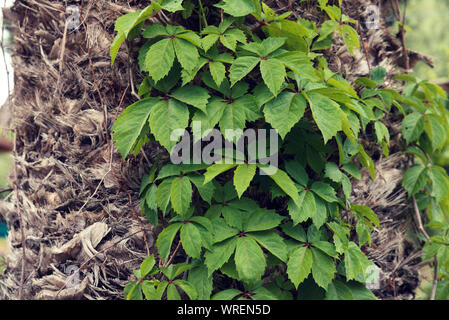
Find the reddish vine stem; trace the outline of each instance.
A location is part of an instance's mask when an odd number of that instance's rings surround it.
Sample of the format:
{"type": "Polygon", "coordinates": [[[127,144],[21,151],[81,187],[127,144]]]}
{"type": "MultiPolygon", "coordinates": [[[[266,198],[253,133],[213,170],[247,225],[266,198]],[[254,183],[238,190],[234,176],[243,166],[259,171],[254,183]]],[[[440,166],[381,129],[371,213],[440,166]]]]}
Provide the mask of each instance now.
{"type": "MultiPolygon", "coordinates": [[[[364,40],[362,37],[361,35],[360,37],[360,40],[362,49],[366,60],[369,72],[371,73],[372,68],[370,63],[368,54],[365,41],[364,40]]],[[[358,32],[360,36],[361,34],[361,31],[360,24],[358,21],[356,25],[357,31],[358,32]]]]}
{"type": "MultiPolygon", "coordinates": [[[[431,241],[429,235],[425,229],[422,222],[420,211],[417,204],[416,198],[413,195],[413,205],[418,226],[419,231],[421,232],[428,241],[431,241]]],[[[436,255],[434,258],[434,274],[431,294],[429,299],[431,300],[435,300],[437,286],[438,284],[438,263],[436,255]]]]}
{"type": "Polygon", "coordinates": [[[164,265],[164,267],[168,267],[172,262],[174,258],[179,250],[181,245],[181,241],[179,241],[176,248],[175,249],[172,255],[169,259],[164,265]]]}
{"type": "Polygon", "coordinates": [[[402,15],[401,14],[399,3],[399,0],[395,0],[394,4],[395,4],[396,13],[397,17],[400,22],[400,29],[401,43],[403,50],[404,61],[405,65],[405,69],[407,73],[410,71],[410,61],[406,44],[405,33],[406,33],[405,29],[406,11],[407,4],[407,0],[404,0],[404,11],[402,15]]]}
{"type": "Polygon", "coordinates": [[[151,255],[150,254],[150,248],[148,240],[144,226],[138,214],[136,212],[135,215],[134,215],[138,222],[140,226],[141,231],[142,230],[144,242],[145,244],[147,256],[151,255]]]}

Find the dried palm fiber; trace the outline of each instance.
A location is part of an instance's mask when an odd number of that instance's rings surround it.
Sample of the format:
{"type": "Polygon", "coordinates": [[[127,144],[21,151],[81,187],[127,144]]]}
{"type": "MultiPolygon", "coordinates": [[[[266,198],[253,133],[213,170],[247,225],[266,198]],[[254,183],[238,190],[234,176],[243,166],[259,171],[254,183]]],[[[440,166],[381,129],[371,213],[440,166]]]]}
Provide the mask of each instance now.
{"type": "MultiPolygon", "coordinates": [[[[13,62],[15,71],[15,90],[12,100],[17,138],[17,154],[15,158],[18,178],[14,183],[18,190],[18,199],[14,195],[11,203],[3,202],[1,212],[10,227],[9,241],[13,251],[6,258],[7,268],[1,283],[0,296],[11,299],[18,298],[21,280],[21,267],[23,258],[25,267],[22,299],[119,298],[132,273],[153,248],[154,238],[152,227],[141,218],[138,197],[140,179],[148,165],[142,157],[123,162],[106,133],[123,107],[133,102],[129,88],[127,55],[122,51],[114,68],[110,68],[109,47],[113,37],[113,24],[116,18],[130,10],[126,3],[101,1],[79,2],[82,25],[77,30],[64,34],[66,17],[65,1],[19,1],[5,14],[13,24],[14,42],[13,62]],[[79,275],[81,284],[77,289],[65,285],[69,277],[66,271],[71,266],[82,267],[79,275]],[[19,213],[22,219],[26,245],[25,256],[22,255],[19,213]],[[18,200],[19,212],[13,204],[18,200]]],[[[159,148],[150,146],[147,150],[149,160],[159,148]]]]}
{"type": "MultiPolygon", "coordinates": [[[[162,149],[156,143],[145,147],[143,155],[123,161],[110,140],[110,129],[114,120],[124,107],[135,101],[131,92],[136,79],[131,82],[129,74],[138,74],[136,66],[130,64],[125,49],[120,51],[114,67],[110,68],[109,47],[113,38],[113,23],[119,15],[144,7],[149,1],[133,1],[132,6],[126,1],[87,0],[69,2],[79,6],[82,25],[75,31],[65,31],[67,1],[26,0],[17,1],[11,9],[5,12],[12,25],[14,36],[13,62],[15,73],[15,89],[11,101],[16,135],[17,153],[15,157],[17,176],[12,182],[18,192],[11,195],[11,202],[3,202],[0,211],[7,221],[10,229],[9,241],[12,251],[6,258],[7,270],[0,280],[0,298],[18,299],[20,292],[23,299],[121,299],[123,286],[133,278],[132,270],[137,268],[144,257],[154,251],[153,244],[157,231],[141,218],[138,200],[139,183],[142,176],[162,149]],[[80,286],[67,286],[74,278],[67,272],[79,267],[80,286]],[[25,236],[25,256],[22,252],[20,216],[25,236]],[[22,262],[25,268],[24,278],[21,271],[22,262]]],[[[372,67],[380,65],[392,72],[402,51],[385,27],[376,31],[361,29],[362,36],[376,51],[367,51],[372,67]]],[[[354,75],[366,75],[369,70],[363,52],[357,52],[355,58],[349,55],[337,36],[333,47],[324,53],[334,71],[341,72],[352,82],[354,75]]],[[[368,194],[355,190],[354,201],[360,203],[373,199],[382,204],[380,216],[383,225],[389,224],[390,212],[405,212],[406,200],[401,191],[395,196],[396,190],[385,190],[381,199],[396,198],[394,207],[379,200],[376,188],[367,178],[361,184],[368,194]]],[[[377,167],[384,168],[383,176],[391,177],[394,172],[395,185],[399,187],[399,175],[403,172],[401,156],[393,156],[388,160],[378,158],[377,167]],[[398,170],[388,174],[386,168],[398,170]]],[[[362,0],[344,1],[344,12],[356,20],[365,21],[364,9],[370,2],[362,0]]],[[[294,6],[294,14],[320,22],[324,19],[322,13],[307,2],[294,6]]],[[[388,274],[391,266],[382,255],[373,256],[376,262],[388,274]]],[[[288,2],[279,0],[268,3],[282,12],[288,10],[288,2]]],[[[406,219],[401,218],[392,232],[401,234],[406,219]]],[[[405,245],[403,241],[390,246],[397,248],[405,245]]],[[[372,153],[379,152],[372,146],[372,153]]]]}

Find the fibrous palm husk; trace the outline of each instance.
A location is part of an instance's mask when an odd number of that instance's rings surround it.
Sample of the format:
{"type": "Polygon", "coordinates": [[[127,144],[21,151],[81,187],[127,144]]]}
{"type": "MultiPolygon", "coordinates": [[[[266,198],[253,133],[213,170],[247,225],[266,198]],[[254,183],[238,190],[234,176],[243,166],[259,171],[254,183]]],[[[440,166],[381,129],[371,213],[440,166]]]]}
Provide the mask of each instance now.
{"type": "MultiPolygon", "coordinates": [[[[110,66],[109,48],[114,36],[114,22],[120,15],[145,7],[149,1],[113,1],[101,0],[70,1],[80,9],[80,25],[73,30],[66,28],[65,22],[68,17],[66,1],[22,0],[15,3],[11,10],[6,11],[14,36],[13,62],[15,75],[15,87],[10,106],[13,113],[13,125],[17,133],[15,163],[17,175],[12,182],[17,192],[11,195],[11,202],[2,202],[0,209],[10,228],[9,240],[12,250],[6,258],[6,272],[0,279],[0,298],[15,299],[121,299],[123,288],[134,276],[132,272],[148,254],[155,251],[153,245],[157,231],[141,217],[138,194],[140,179],[152,164],[154,158],[164,151],[155,143],[145,146],[141,155],[122,160],[110,138],[110,129],[114,120],[124,107],[136,101],[131,93],[138,81],[132,75],[139,74],[135,64],[130,64],[128,53],[122,48],[113,67],[110,66]],[[25,255],[22,251],[21,226],[25,236],[25,255]],[[79,281],[73,287],[73,273],[74,269],[79,281]]],[[[367,52],[368,57],[361,51],[351,56],[337,36],[332,48],[324,52],[333,70],[346,76],[350,81],[369,72],[367,60],[371,67],[383,66],[392,74],[402,53],[395,40],[382,25],[376,30],[361,29],[362,37],[373,50],[367,52]]],[[[402,191],[386,189],[381,195],[375,185],[365,179],[359,189],[354,189],[354,202],[359,203],[374,200],[382,204],[381,223],[388,231],[386,237],[398,240],[389,244],[388,255],[369,253],[380,267],[391,273],[388,257],[403,246],[405,230],[405,219],[396,219],[395,212],[405,212],[406,200],[402,191]],[[395,198],[394,205],[382,200],[395,198]]],[[[387,164],[380,158],[376,167],[383,169],[381,177],[393,179],[399,188],[399,178],[402,173],[401,158],[392,156],[387,164]],[[389,172],[384,166],[396,170],[389,172]]],[[[371,3],[365,0],[344,1],[344,12],[354,19],[364,22],[364,8],[371,3]]],[[[294,15],[323,21],[323,14],[309,2],[294,6],[294,15]]],[[[285,12],[288,8],[288,1],[270,1],[271,6],[285,12]]],[[[380,233],[374,236],[375,243],[384,241],[380,233]]],[[[135,60],[135,51],[130,56],[135,60]]]]}

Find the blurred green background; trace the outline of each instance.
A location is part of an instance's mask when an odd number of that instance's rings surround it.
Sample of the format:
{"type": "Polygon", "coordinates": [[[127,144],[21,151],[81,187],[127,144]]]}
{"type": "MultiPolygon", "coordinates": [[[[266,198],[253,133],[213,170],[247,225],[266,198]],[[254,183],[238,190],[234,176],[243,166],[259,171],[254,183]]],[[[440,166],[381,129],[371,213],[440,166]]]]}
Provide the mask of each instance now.
{"type": "MultiPolygon", "coordinates": [[[[449,84],[449,0],[408,0],[406,11],[406,24],[409,29],[406,36],[407,45],[410,49],[416,51],[433,58],[435,68],[431,68],[422,62],[419,62],[414,69],[414,74],[421,79],[427,79],[438,84],[449,84]]],[[[435,161],[448,169],[449,165],[449,146],[447,146],[435,161]]]]}
{"type": "MultiPolygon", "coordinates": [[[[11,157],[9,154],[0,154],[0,190],[8,187],[8,175],[12,168],[11,157]]],[[[2,273],[4,268],[3,265],[3,260],[2,255],[6,253],[8,249],[7,243],[5,238],[4,238],[7,234],[7,229],[6,224],[2,223],[0,218],[0,274],[2,273]]],[[[3,199],[8,193],[0,193],[0,199],[3,199]]]]}
{"type": "Polygon", "coordinates": [[[419,78],[433,80],[439,82],[449,82],[449,0],[407,0],[406,24],[410,29],[407,34],[407,46],[411,49],[432,57],[436,66],[432,69],[420,61],[416,67],[414,72],[419,78]]]}

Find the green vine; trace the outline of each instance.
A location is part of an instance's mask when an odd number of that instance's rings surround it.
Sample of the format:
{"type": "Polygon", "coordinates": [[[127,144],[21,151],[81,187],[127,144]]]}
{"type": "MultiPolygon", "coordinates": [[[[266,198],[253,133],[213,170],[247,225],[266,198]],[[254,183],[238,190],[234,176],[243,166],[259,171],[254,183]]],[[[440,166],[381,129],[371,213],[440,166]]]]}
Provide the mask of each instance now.
{"type": "MultiPolygon", "coordinates": [[[[137,155],[144,144],[154,139],[171,153],[181,138],[174,140],[172,133],[180,129],[195,134],[194,122],[202,125],[194,140],[204,138],[216,127],[227,141],[237,144],[239,136],[229,135],[228,129],[264,128],[277,130],[279,166],[269,175],[256,175],[257,170],[266,174],[274,167],[270,164],[252,162],[244,155],[232,153],[233,162],[221,160],[214,163],[174,164],[158,160],[143,178],[140,192],[142,211],[151,224],[164,226],[157,239],[157,252],[146,259],[135,273],[137,279],[126,286],[124,293],[126,299],[297,299],[314,298],[341,299],[376,299],[364,284],[373,273],[374,265],[361,250],[362,245],[371,245],[371,231],[380,224],[378,217],[369,207],[351,202],[352,179],[361,180],[361,165],[375,178],[374,162],[369,155],[373,142],[379,144],[385,157],[389,155],[390,133],[383,121],[388,114],[404,118],[402,125],[403,147],[413,163],[404,175],[403,186],[416,202],[417,215],[426,212],[429,235],[421,237],[427,259],[437,259],[437,277],[449,281],[449,239],[448,235],[449,177],[443,169],[433,164],[430,158],[448,142],[449,114],[445,106],[446,93],[440,88],[426,81],[420,81],[409,75],[398,76],[393,80],[405,86],[402,92],[384,88],[386,73],[383,68],[373,69],[371,74],[356,81],[357,88],[330,70],[320,50],[330,48],[335,31],[340,35],[351,53],[360,48],[355,22],[341,12],[340,7],[328,5],[327,0],[318,0],[318,6],[330,17],[319,28],[312,22],[301,18],[288,20],[290,12],[278,15],[264,3],[257,0],[227,0],[206,8],[199,0],[199,29],[193,30],[169,22],[166,15],[185,18],[186,25],[192,26],[195,7],[190,1],[172,0],[156,0],[143,10],[123,15],[115,24],[116,36],[111,46],[111,56],[113,64],[122,43],[142,36],[148,41],[140,48],[138,62],[144,78],[137,90],[141,100],[127,107],[113,125],[113,139],[124,160],[128,154],[137,155]],[[244,23],[251,20],[250,28],[244,23]]],[[[270,137],[268,144],[276,142],[270,137]]]]}

